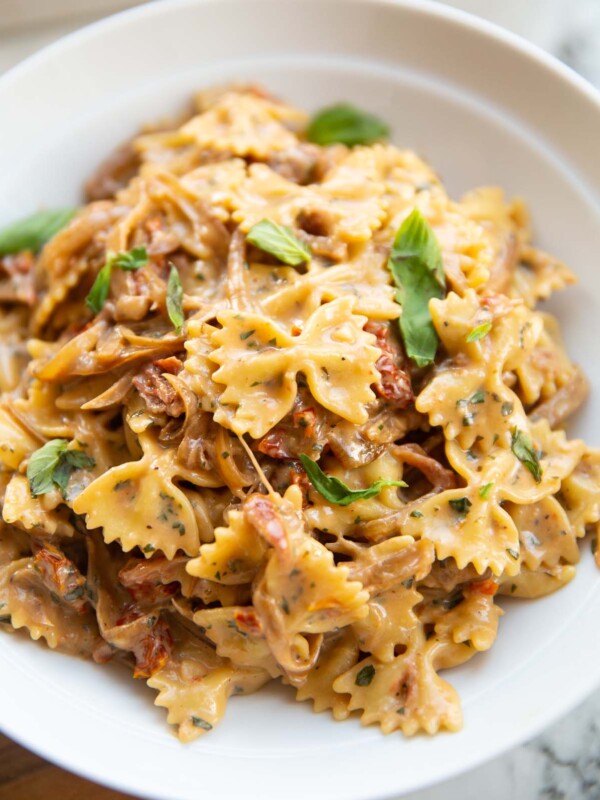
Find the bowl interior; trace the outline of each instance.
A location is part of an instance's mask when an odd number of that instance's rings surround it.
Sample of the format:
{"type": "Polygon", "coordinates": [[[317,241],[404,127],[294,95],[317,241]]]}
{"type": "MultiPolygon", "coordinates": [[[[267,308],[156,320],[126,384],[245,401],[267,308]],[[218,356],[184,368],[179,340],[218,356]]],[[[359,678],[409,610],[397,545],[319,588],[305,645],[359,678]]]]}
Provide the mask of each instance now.
{"type": "MultiPolygon", "coordinates": [[[[195,89],[231,80],[256,82],[309,110],[345,98],[380,115],[391,123],[394,143],[417,151],[434,165],[454,196],[478,185],[500,184],[508,195],[523,195],[531,206],[536,242],[571,265],[581,281],[550,304],[561,320],[567,345],[592,380],[592,397],[571,429],[592,444],[600,445],[600,365],[593,350],[600,337],[600,281],[596,273],[600,244],[600,173],[591,161],[590,144],[600,134],[600,106],[575,81],[484,25],[472,25],[462,15],[419,3],[268,0],[207,2],[170,1],[132,11],[93,27],[30,61],[0,82],[0,102],[11,125],[0,151],[0,219],[9,221],[40,206],[78,201],[83,180],[110,149],[146,122],[180,109],[195,89]]],[[[197,798],[200,772],[203,787],[229,799],[249,785],[261,786],[262,799],[281,798],[282,781],[302,768],[320,778],[309,789],[314,798],[376,798],[427,785],[497,753],[542,726],[593,687],[600,645],[588,636],[600,594],[591,558],[586,552],[578,580],[558,594],[536,602],[507,602],[497,643],[489,653],[446,675],[464,699],[465,730],[458,735],[408,741],[361,727],[356,719],[340,724],[295,702],[289,689],[275,688],[233,701],[220,728],[192,746],[182,747],[167,731],[163,710],[152,707],[153,693],[120,672],[65,658],[17,637],[2,637],[0,675],[14,690],[2,703],[0,722],[8,733],[70,768],[138,794],[173,800],[197,798]],[[570,679],[577,653],[578,685],[570,679]]],[[[305,780],[285,782],[287,800],[306,795],[305,780]]]]}

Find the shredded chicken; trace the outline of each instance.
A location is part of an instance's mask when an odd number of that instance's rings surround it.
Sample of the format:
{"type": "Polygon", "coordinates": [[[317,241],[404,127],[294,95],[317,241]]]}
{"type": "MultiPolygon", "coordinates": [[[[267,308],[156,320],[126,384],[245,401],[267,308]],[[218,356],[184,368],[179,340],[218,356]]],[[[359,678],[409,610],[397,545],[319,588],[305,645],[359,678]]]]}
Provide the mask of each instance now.
{"type": "Polygon", "coordinates": [[[175,362],[182,363],[173,357],[166,359],[160,359],[144,367],[138,375],[133,378],[133,383],[143,399],[149,411],[154,414],[165,414],[171,417],[177,417],[184,413],[184,403],[169,381],[163,376],[163,372],[170,372],[175,362]]]}
{"type": "Polygon", "coordinates": [[[547,400],[536,406],[531,413],[534,420],[543,418],[547,419],[551,427],[555,428],[575,412],[586,400],[590,391],[589,383],[585,375],[579,367],[575,366],[573,373],[569,381],[547,400]]]}

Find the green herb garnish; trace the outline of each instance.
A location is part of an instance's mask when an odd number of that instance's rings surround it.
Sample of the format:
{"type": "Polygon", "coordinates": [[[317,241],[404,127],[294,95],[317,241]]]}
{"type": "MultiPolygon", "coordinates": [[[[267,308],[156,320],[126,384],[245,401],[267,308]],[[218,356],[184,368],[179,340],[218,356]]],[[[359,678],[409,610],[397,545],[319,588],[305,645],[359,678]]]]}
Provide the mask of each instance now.
{"type": "Polygon", "coordinates": [[[299,240],[290,227],[277,224],[267,219],[263,219],[252,227],[246,237],[249,243],[274,256],[281,262],[291,266],[296,266],[311,260],[311,250],[306,244],[299,240]]]}
{"type": "Polygon", "coordinates": [[[169,318],[177,333],[181,333],[185,319],[182,306],[183,298],[183,289],[178,271],[175,265],[171,264],[170,272],[167,285],[166,305],[169,318]]]}
{"type": "Polygon", "coordinates": [[[376,116],[362,111],[347,103],[341,103],[323,109],[314,116],[307,130],[307,140],[320,145],[327,145],[339,143],[349,146],[368,144],[389,137],[389,126],[376,116]]]}
{"type": "Polygon", "coordinates": [[[55,439],[48,442],[32,454],[29,460],[26,472],[32,495],[37,496],[50,492],[57,486],[64,493],[71,474],[75,469],[89,469],[95,466],[94,458],[79,450],[67,449],[69,442],[65,439],[55,439]]]}
{"type": "Polygon", "coordinates": [[[492,325],[492,321],[487,321],[473,328],[469,333],[466,338],[466,342],[474,342],[479,340],[483,338],[491,331],[492,325]]]}
{"type": "Polygon", "coordinates": [[[148,256],[146,248],[143,246],[133,248],[129,251],[120,251],[112,256],[112,261],[113,267],[121,269],[125,271],[135,271],[148,263],[148,256]]]}
{"type": "Polygon", "coordinates": [[[86,298],[86,304],[96,315],[103,308],[109,295],[111,278],[113,269],[117,268],[127,271],[134,271],[148,264],[148,256],[145,247],[137,247],[129,251],[121,251],[117,253],[109,252],[105,264],[98,273],[90,291],[86,298]]]}
{"type": "Polygon", "coordinates": [[[210,731],[213,727],[211,723],[197,716],[191,716],[192,726],[200,728],[206,731],[210,731]]]}
{"type": "Polygon", "coordinates": [[[466,497],[453,499],[448,501],[450,506],[461,516],[463,517],[467,515],[472,505],[471,501],[466,497]]]}
{"type": "Polygon", "coordinates": [[[529,436],[515,427],[511,432],[511,448],[513,453],[524,465],[530,472],[538,484],[541,481],[543,472],[540,462],[540,455],[529,436]]]}
{"type": "Polygon", "coordinates": [[[38,212],[28,217],[15,222],[0,230],[0,257],[28,250],[38,252],[45,243],[49,240],[71,220],[77,209],[70,208],[53,210],[46,210],[38,212]]]}
{"type": "Polygon", "coordinates": [[[433,298],[442,299],[445,294],[445,279],[440,248],[434,233],[418,209],[415,209],[404,221],[397,232],[387,265],[393,276],[397,289],[397,301],[402,307],[402,314],[399,321],[400,330],[407,355],[420,367],[433,363],[438,344],[438,337],[434,327],[429,309],[429,301],[433,298]]]}
{"type": "Polygon", "coordinates": [[[375,675],[376,671],[374,665],[365,665],[357,674],[355,680],[355,685],[363,687],[370,685],[375,675]]]}
{"type": "Polygon", "coordinates": [[[468,404],[481,404],[485,402],[485,390],[477,390],[468,400],[468,404]]]}
{"type": "Polygon", "coordinates": [[[374,482],[369,488],[360,490],[353,490],[336,477],[325,474],[316,462],[303,453],[299,457],[311,483],[326,500],[336,505],[345,506],[357,500],[370,498],[376,496],[385,487],[392,486],[405,487],[408,485],[403,481],[395,481],[384,479],[380,479],[374,482]]]}
{"type": "Polygon", "coordinates": [[[480,488],[478,492],[480,498],[484,499],[488,499],[491,490],[493,486],[493,482],[489,482],[482,486],[480,488]]]}

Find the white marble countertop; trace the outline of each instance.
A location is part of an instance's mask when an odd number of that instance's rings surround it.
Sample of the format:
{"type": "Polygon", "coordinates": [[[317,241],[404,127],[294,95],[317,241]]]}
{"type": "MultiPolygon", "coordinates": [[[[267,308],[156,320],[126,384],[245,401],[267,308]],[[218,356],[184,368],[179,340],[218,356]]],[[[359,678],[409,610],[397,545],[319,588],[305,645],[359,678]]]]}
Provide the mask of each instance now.
{"type": "MultiPolygon", "coordinates": [[[[430,789],[405,796],[407,800],[600,800],[600,690],[580,706],[535,739],[478,768],[430,789]]],[[[451,4],[488,17],[511,28],[553,52],[600,87],[600,0],[451,0],[451,4]]],[[[0,33],[0,74],[26,56],[59,37],[91,21],[94,17],[71,17],[65,20],[17,28],[0,33]]]]}

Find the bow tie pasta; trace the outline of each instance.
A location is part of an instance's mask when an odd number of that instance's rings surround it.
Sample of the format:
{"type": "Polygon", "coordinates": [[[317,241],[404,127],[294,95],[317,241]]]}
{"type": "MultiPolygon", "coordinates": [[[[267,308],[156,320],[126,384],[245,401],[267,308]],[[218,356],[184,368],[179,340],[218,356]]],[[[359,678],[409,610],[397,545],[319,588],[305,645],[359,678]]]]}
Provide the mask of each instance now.
{"type": "Polygon", "coordinates": [[[557,321],[536,304],[575,280],[566,266],[532,245],[525,206],[490,186],[452,200],[435,171],[413,152],[387,143],[387,124],[345,103],[310,116],[254,86],[233,85],[200,92],[187,116],[144,133],[119,149],[89,180],[82,208],[45,211],[0,232],[0,629],[100,663],[118,659],[147,684],[182,742],[203,736],[218,724],[230,699],[279,680],[300,700],[342,721],[356,711],[363,723],[409,735],[459,729],[463,717],[451,670],[490,648],[501,630],[503,598],[541,598],[574,579],[582,540],[600,527],[600,453],[563,432],[564,421],[584,402],[589,388],[583,372],[565,353],[557,321]]]}

